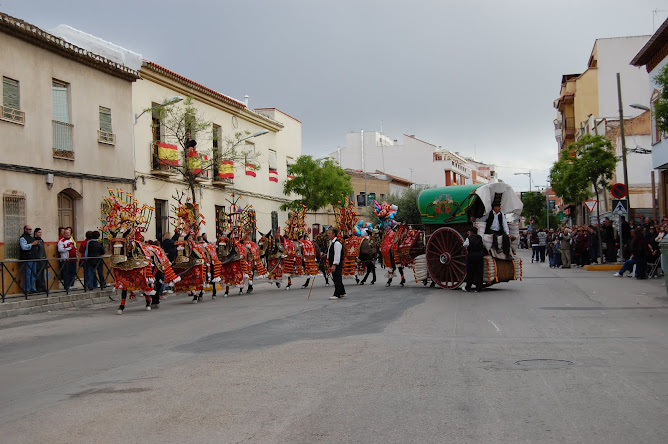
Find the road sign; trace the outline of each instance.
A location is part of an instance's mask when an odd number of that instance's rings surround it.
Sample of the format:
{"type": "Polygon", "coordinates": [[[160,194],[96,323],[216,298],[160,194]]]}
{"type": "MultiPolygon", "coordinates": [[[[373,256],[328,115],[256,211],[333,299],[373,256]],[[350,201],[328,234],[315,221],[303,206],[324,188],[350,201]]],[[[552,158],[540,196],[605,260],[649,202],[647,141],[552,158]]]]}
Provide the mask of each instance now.
{"type": "Polygon", "coordinates": [[[612,199],[612,209],[613,207],[612,213],[615,214],[620,215],[624,215],[628,214],[628,200],[626,199],[612,199]]]}
{"type": "Polygon", "coordinates": [[[556,206],[556,201],[552,200],[549,200],[549,210],[555,210],[556,206]]]}
{"type": "Polygon", "coordinates": [[[592,212],[594,209],[597,203],[597,201],[595,200],[588,200],[583,202],[586,205],[590,212],[592,212]]]}
{"type": "Polygon", "coordinates": [[[618,199],[622,199],[626,197],[628,192],[627,188],[624,184],[620,183],[617,183],[611,186],[611,194],[614,198],[618,199]]]}

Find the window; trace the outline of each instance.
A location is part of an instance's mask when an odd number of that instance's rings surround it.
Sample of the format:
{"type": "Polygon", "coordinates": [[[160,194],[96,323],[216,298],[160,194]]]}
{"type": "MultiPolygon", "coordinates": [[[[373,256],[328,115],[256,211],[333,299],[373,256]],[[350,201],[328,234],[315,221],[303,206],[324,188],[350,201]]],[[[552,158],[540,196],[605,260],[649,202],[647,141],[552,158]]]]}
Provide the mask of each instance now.
{"type": "Polygon", "coordinates": [[[156,240],[162,241],[165,235],[169,229],[169,216],[168,203],[166,200],[156,199],[154,201],[156,225],[156,240]]]}
{"type": "Polygon", "coordinates": [[[99,121],[98,142],[112,145],[115,144],[115,136],[112,129],[112,122],[111,109],[100,106],[99,109],[99,121]]]}
{"type": "Polygon", "coordinates": [[[659,143],[661,141],[661,137],[657,119],[656,114],[656,105],[659,100],[660,96],[660,92],[655,89],[652,94],[650,99],[651,117],[651,125],[652,145],[659,143]]]}
{"type": "Polygon", "coordinates": [[[287,179],[294,179],[294,175],[292,173],[291,175],[290,169],[294,164],[294,159],[291,157],[287,156],[286,159],[286,163],[287,179]]]}
{"type": "Polygon", "coordinates": [[[20,110],[19,82],[15,80],[5,77],[3,77],[3,100],[2,113],[0,117],[3,120],[9,121],[15,123],[24,124],[25,120],[25,113],[20,110]]]}
{"type": "Polygon", "coordinates": [[[162,132],[161,111],[157,108],[161,105],[152,102],[151,107],[153,108],[152,113],[152,128],[153,142],[155,143],[163,141],[162,136],[162,132]]]}
{"type": "Polygon", "coordinates": [[[219,154],[219,149],[222,145],[222,130],[221,126],[214,124],[212,124],[212,144],[214,152],[218,152],[219,154]]]}
{"type": "Polygon", "coordinates": [[[20,254],[20,249],[18,239],[24,232],[23,228],[26,224],[25,203],[25,197],[13,194],[4,194],[4,221],[5,257],[8,259],[18,259],[20,254]]]}
{"type": "Polygon", "coordinates": [[[67,158],[73,159],[72,129],[73,127],[70,120],[69,97],[69,88],[68,84],[53,79],[52,88],[53,110],[53,145],[54,155],[67,158]]]}
{"type": "Polygon", "coordinates": [[[274,182],[278,182],[277,161],[277,154],[275,150],[269,150],[268,153],[269,175],[269,180],[274,182]]]}

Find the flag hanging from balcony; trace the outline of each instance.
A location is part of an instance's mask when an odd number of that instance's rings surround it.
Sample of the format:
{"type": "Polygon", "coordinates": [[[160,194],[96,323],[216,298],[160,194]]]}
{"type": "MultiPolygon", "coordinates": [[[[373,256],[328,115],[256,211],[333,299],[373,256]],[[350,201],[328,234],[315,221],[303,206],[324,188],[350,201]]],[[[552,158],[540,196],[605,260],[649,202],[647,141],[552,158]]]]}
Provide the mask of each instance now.
{"type": "Polygon", "coordinates": [[[200,174],[202,171],[202,160],[198,153],[195,149],[191,148],[188,151],[188,167],[193,174],[200,174]]]}
{"type": "Polygon", "coordinates": [[[278,174],[277,170],[274,170],[270,169],[269,172],[269,181],[278,182],[278,174]]]}
{"type": "Polygon", "coordinates": [[[178,166],[179,155],[177,146],[159,142],[157,143],[158,149],[158,159],[160,164],[167,165],[178,166]]]}
{"type": "Polygon", "coordinates": [[[234,162],[231,160],[221,160],[219,164],[218,170],[218,174],[219,178],[226,179],[234,179],[234,162]]]}
{"type": "Polygon", "coordinates": [[[246,175],[249,176],[256,177],[256,171],[257,169],[256,165],[255,165],[251,163],[246,163],[245,165],[246,171],[246,175]]]}
{"type": "Polygon", "coordinates": [[[296,176],[288,174],[286,177],[288,181],[289,180],[296,178],[294,177],[296,176]]]}

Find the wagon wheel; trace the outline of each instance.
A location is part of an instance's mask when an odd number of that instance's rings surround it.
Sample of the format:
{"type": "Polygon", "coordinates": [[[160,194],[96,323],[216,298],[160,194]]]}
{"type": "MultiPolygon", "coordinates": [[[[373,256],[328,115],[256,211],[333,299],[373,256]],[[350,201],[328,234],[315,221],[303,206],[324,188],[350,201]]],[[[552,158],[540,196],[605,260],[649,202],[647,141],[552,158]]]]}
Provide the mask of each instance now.
{"type": "Polygon", "coordinates": [[[426,247],[426,256],[428,271],[433,281],[440,286],[444,288],[453,289],[459,287],[466,277],[466,261],[467,251],[463,244],[464,241],[462,237],[456,230],[446,227],[442,227],[433,232],[430,237],[426,247]]]}

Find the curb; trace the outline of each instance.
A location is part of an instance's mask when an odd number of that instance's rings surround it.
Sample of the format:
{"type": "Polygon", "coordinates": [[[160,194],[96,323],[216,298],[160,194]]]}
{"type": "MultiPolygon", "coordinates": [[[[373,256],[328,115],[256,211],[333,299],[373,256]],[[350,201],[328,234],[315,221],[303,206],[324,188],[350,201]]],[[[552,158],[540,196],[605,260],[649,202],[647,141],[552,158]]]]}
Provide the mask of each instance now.
{"type": "Polygon", "coordinates": [[[590,265],[586,265],[583,267],[585,270],[592,271],[617,271],[621,268],[623,264],[619,263],[621,264],[608,264],[590,265]]]}
{"type": "Polygon", "coordinates": [[[90,305],[112,302],[111,296],[114,292],[112,288],[110,290],[75,293],[31,299],[24,299],[9,301],[0,304],[0,318],[12,317],[20,315],[45,312],[77,307],[82,307],[90,305]]]}

